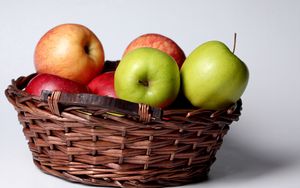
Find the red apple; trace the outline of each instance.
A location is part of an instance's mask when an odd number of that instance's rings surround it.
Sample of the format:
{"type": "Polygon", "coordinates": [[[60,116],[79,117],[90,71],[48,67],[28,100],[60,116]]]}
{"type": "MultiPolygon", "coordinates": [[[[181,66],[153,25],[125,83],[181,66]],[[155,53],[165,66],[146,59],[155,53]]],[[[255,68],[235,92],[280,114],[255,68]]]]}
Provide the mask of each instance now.
{"type": "Polygon", "coordinates": [[[68,93],[89,93],[89,90],[87,86],[76,82],[74,81],[63,78],[54,75],[42,73],[34,77],[28,84],[25,89],[25,91],[32,95],[39,96],[41,95],[42,90],[56,91],[54,90],[56,90],[68,93]]]}
{"type": "Polygon", "coordinates": [[[179,67],[180,68],[186,58],[184,53],[182,49],[171,39],[165,36],[158,34],[152,33],[148,33],[150,34],[145,34],[140,36],[132,41],[128,46],[125,51],[123,55],[123,57],[129,52],[137,48],[145,47],[149,47],[158,49],[166,53],[172,57],[174,58],[174,59],[177,63],[179,67]]]}
{"type": "Polygon", "coordinates": [[[40,39],[35,49],[34,58],[35,66],[37,73],[46,73],[55,75],[78,82],[82,84],[86,84],[98,74],[102,70],[104,62],[104,51],[101,43],[93,32],[85,26],[77,24],[62,24],[51,29],[40,39]]]}
{"type": "Polygon", "coordinates": [[[111,72],[106,72],[98,76],[91,81],[88,85],[89,88],[92,93],[103,96],[107,96],[111,97],[116,98],[116,96],[114,86],[114,71],[109,71],[111,72]]]}

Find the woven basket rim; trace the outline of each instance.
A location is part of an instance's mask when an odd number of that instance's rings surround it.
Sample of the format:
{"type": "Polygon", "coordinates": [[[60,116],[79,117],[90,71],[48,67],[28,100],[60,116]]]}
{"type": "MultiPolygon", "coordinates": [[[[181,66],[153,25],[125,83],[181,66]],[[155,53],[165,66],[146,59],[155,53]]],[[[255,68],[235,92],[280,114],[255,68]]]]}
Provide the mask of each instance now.
{"type": "MultiPolygon", "coordinates": [[[[219,110],[204,109],[198,108],[189,104],[188,106],[182,107],[175,107],[175,108],[171,105],[168,107],[163,109],[161,108],[152,107],[153,112],[154,110],[161,116],[159,120],[160,121],[162,121],[162,117],[173,114],[185,114],[185,117],[188,118],[195,115],[204,113],[208,113],[210,114],[210,118],[214,118],[220,115],[225,113],[230,114],[234,112],[238,108],[239,112],[241,110],[242,102],[241,98],[237,102],[224,108],[218,109],[219,110]]],[[[11,84],[6,88],[5,93],[6,96],[9,100],[9,93],[12,93],[17,96],[24,97],[28,100],[29,99],[46,102],[48,102],[44,100],[48,98],[45,97],[49,95],[54,92],[48,91],[43,91],[41,96],[37,96],[31,95],[25,91],[24,90],[28,83],[33,77],[37,75],[37,73],[33,73],[27,76],[21,76],[16,79],[12,79],[11,84]]],[[[89,93],[82,93],[76,94],[60,92],[60,93],[76,98],[79,94],[81,99],[83,95],[84,96],[103,97],[103,96],[99,96],[95,94],[89,93]]],[[[126,102],[125,100],[126,104],[139,106],[144,104],[127,101],[126,102]]],[[[110,101],[118,100],[120,99],[118,99],[106,96],[104,96],[106,98],[112,100],[110,101]]],[[[75,106],[79,104],[74,103],[75,106]]]]}

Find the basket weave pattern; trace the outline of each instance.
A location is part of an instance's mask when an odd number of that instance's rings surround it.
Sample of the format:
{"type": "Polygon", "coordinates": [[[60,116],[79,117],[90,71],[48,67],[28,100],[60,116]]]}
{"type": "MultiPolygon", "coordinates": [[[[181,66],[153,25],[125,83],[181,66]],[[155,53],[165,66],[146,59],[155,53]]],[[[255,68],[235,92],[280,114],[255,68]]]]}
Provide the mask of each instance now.
{"type": "Polygon", "coordinates": [[[120,116],[110,113],[110,109],[99,107],[88,108],[89,106],[66,105],[57,107],[57,101],[50,100],[45,102],[22,91],[32,76],[21,77],[12,83],[5,92],[8,99],[15,108],[18,114],[18,118],[23,127],[23,131],[33,156],[34,163],[44,172],[70,181],[91,185],[123,187],[150,187],[175,186],[200,181],[206,177],[212,164],[215,160],[215,156],[223,141],[223,137],[227,132],[232,121],[237,121],[240,115],[241,101],[229,108],[217,111],[188,109],[164,109],[162,119],[143,123],[129,116],[120,116]]]}

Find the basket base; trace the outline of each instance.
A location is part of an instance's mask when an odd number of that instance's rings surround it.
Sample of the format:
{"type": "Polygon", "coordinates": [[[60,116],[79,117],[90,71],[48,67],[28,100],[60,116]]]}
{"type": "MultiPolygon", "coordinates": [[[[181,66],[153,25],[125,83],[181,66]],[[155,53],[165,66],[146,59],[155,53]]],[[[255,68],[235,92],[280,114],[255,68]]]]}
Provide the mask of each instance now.
{"type": "Polygon", "coordinates": [[[162,179],[152,180],[145,180],[144,182],[138,181],[117,181],[107,180],[96,178],[98,179],[92,178],[86,178],[75,176],[70,174],[65,171],[60,171],[54,170],[50,168],[47,166],[43,165],[38,161],[33,159],[34,164],[43,172],[49,175],[51,175],[70,182],[75,183],[83,184],[93,186],[117,187],[123,187],[134,188],[138,187],[143,188],[154,188],[180,186],[190,184],[203,182],[208,180],[208,175],[210,168],[206,168],[205,171],[201,170],[201,174],[195,174],[192,176],[187,177],[180,179],[179,178],[173,179],[172,178],[168,180],[167,179],[161,180],[162,179]]]}

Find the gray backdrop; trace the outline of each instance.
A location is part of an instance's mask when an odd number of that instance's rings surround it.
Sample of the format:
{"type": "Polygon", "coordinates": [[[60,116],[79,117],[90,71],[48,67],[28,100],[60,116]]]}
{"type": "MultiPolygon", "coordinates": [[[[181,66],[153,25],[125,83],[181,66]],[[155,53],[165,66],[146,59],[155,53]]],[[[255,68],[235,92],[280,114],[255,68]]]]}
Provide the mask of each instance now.
{"type": "Polygon", "coordinates": [[[92,0],[38,1],[31,0],[23,1],[9,0],[5,1],[0,0],[0,40],[1,102],[0,112],[1,116],[0,135],[0,187],[29,187],[33,188],[44,187],[50,187],[79,188],[84,186],[67,182],[44,174],[33,165],[31,156],[13,107],[9,104],[3,94],[4,90],[13,78],[34,72],[33,59],[34,47],[41,36],[49,29],[59,24],[68,22],[79,23],[85,25],[95,32],[102,42],[105,50],[106,59],[114,60],[119,59],[128,43],[141,34],[152,32],[161,33],[175,40],[184,50],[187,55],[200,44],[208,40],[220,40],[232,47],[234,32],[238,33],[236,54],[247,64],[250,71],[250,80],[246,91],[243,96],[244,107],[240,121],[232,125],[210,173],[209,181],[185,187],[228,187],[232,188],[251,187],[300,187],[299,175],[300,171],[300,125],[299,121],[300,89],[300,20],[300,1],[293,0],[261,1],[257,0],[247,1],[230,0],[226,1],[216,0],[209,1],[193,0],[154,0],[150,1],[142,0],[123,0],[108,1],[92,0]]]}

